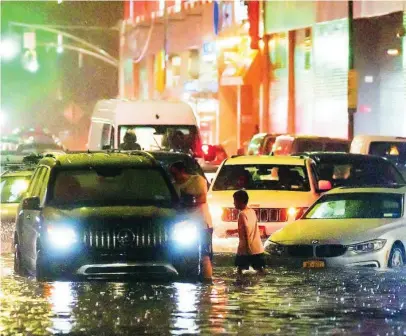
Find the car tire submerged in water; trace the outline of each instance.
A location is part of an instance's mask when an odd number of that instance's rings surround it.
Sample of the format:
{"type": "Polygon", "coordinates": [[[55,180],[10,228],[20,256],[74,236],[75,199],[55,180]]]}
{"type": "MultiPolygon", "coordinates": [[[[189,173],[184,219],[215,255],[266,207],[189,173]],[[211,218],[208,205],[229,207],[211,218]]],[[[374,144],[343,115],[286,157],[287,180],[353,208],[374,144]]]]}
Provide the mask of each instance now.
{"type": "Polygon", "coordinates": [[[14,270],[15,274],[22,276],[26,276],[28,274],[21,258],[21,254],[20,249],[17,243],[15,244],[14,257],[14,270]]]}
{"type": "Polygon", "coordinates": [[[55,280],[57,279],[57,275],[50,269],[49,264],[43,258],[39,250],[37,254],[36,269],[36,277],[37,281],[50,281],[55,280]]]}
{"type": "Polygon", "coordinates": [[[404,250],[403,245],[396,243],[392,248],[389,256],[388,263],[388,267],[393,268],[403,267],[405,264],[405,254],[404,250]]]}

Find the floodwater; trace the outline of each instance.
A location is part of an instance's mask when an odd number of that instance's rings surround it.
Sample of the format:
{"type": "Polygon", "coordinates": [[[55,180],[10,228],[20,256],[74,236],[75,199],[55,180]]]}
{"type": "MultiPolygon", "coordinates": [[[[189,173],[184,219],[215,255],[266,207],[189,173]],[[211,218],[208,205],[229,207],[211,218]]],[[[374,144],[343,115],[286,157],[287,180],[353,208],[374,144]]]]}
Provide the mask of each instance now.
{"type": "Polygon", "coordinates": [[[297,335],[406,335],[406,270],[396,271],[379,271],[371,269],[327,270],[299,270],[271,269],[264,278],[250,273],[237,280],[232,264],[232,258],[218,258],[213,284],[188,283],[102,282],[98,281],[73,283],[69,282],[41,283],[34,280],[15,276],[12,271],[12,257],[3,255],[1,259],[0,324],[0,335],[44,335],[59,334],[82,335],[132,335],[151,334],[155,335],[198,334],[223,334],[258,335],[262,334],[297,335]]]}

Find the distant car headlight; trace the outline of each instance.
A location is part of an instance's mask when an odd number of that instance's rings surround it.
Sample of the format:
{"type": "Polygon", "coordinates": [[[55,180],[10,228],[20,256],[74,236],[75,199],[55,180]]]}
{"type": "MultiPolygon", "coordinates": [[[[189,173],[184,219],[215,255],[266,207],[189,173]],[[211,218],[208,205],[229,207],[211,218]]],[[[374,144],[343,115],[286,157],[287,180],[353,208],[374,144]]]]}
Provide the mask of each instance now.
{"type": "Polygon", "coordinates": [[[386,239],[375,239],[377,240],[373,240],[356,244],[353,244],[348,246],[348,250],[351,251],[358,253],[363,253],[372,252],[380,250],[384,247],[386,243],[386,239]]]}
{"type": "Polygon", "coordinates": [[[64,226],[49,226],[47,229],[48,239],[49,241],[54,247],[59,248],[66,248],[71,246],[77,242],[77,235],[73,228],[64,226]]]}
{"type": "Polygon", "coordinates": [[[195,244],[199,237],[199,232],[196,223],[195,223],[191,221],[181,221],[183,222],[176,223],[173,228],[172,235],[172,239],[178,243],[184,246],[189,246],[193,244],[195,244]]]}
{"type": "Polygon", "coordinates": [[[285,249],[283,245],[275,243],[268,239],[265,243],[264,246],[265,251],[271,255],[276,255],[280,256],[284,253],[285,249]]]}

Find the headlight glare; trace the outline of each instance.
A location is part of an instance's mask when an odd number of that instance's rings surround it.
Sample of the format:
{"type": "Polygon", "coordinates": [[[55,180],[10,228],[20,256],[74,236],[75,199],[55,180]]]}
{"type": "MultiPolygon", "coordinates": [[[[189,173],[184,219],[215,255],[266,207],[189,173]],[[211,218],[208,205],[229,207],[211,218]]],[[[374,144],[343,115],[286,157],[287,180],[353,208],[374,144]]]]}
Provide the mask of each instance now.
{"type": "Polygon", "coordinates": [[[77,236],[73,228],[64,226],[50,226],[47,230],[48,238],[49,242],[54,246],[58,248],[66,248],[76,243],[77,241],[77,236]]]}
{"type": "Polygon", "coordinates": [[[197,226],[194,222],[188,221],[181,221],[183,222],[176,223],[173,228],[172,237],[173,240],[180,244],[184,246],[189,246],[193,244],[198,240],[198,235],[199,237],[197,226]]]}
{"type": "Polygon", "coordinates": [[[373,240],[356,244],[353,244],[348,246],[348,250],[357,253],[363,253],[372,252],[380,250],[384,247],[386,243],[386,239],[375,239],[377,240],[373,240]]]}

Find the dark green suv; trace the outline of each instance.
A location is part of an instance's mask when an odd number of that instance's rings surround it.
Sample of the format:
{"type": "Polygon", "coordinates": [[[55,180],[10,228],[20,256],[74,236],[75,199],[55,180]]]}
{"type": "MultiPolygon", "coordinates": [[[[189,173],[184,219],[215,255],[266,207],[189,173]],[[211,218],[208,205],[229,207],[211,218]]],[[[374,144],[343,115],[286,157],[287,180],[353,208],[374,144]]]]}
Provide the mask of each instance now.
{"type": "Polygon", "coordinates": [[[199,275],[201,259],[200,253],[201,237],[198,220],[189,217],[186,205],[178,197],[170,180],[161,165],[147,152],[134,152],[132,153],[91,153],[69,154],[41,159],[35,171],[25,198],[20,202],[15,235],[15,271],[19,274],[36,274],[38,279],[55,279],[67,277],[86,277],[99,278],[132,275],[149,278],[153,276],[169,276],[194,277],[199,275]]]}

